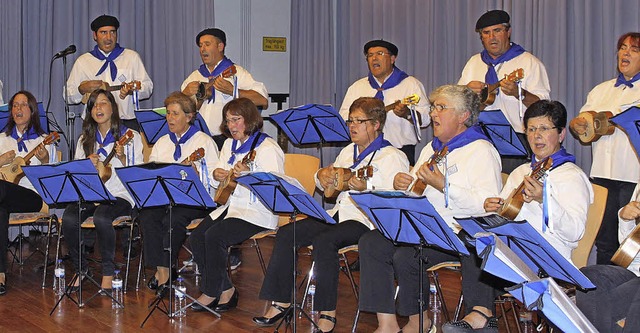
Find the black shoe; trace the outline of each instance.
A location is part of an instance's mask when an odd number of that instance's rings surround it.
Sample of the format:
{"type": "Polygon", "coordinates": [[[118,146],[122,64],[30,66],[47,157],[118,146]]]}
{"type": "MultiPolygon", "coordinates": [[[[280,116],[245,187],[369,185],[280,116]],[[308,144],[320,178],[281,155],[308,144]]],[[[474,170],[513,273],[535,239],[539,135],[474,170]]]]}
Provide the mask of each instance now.
{"type": "Polygon", "coordinates": [[[7,291],[6,284],[4,283],[0,283],[0,296],[3,295],[5,295],[7,291]]]}
{"type": "Polygon", "coordinates": [[[217,307],[218,303],[218,298],[216,298],[208,304],[206,305],[201,305],[200,303],[196,303],[194,302],[191,306],[192,310],[195,312],[200,312],[209,311],[206,309],[210,309],[212,310],[217,307]]]}
{"type": "Polygon", "coordinates": [[[237,307],[239,296],[238,290],[236,289],[235,289],[233,294],[229,301],[226,303],[222,304],[218,304],[214,309],[214,311],[221,313],[226,312],[236,307],[237,307]]]}
{"type": "Polygon", "coordinates": [[[259,317],[253,317],[253,322],[257,324],[258,326],[267,327],[275,325],[276,323],[286,315],[285,321],[289,322],[290,319],[293,312],[287,312],[291,306],[285,308],[275,304],[270,305],[280,311],[279,313],[270,318],[268,318],[263,316],[259,317]]]}
{"type": "MultiPolygon", "coordinates": [[[[80,281],[78,286],[69,286],[69,292],[77,292],[80,290],[80,286],[79,285],[84,282],[83,281],[87,279],[87,277],[93,277],[93,274],[91,270],[87,270],[87,272],[83,275],[81,280],[80,281]]],[[[75,280],[78,281],[78,279],[75,280]]],[[[74,276],[75,278],[75,275],[74,276]]],[[[73,281],[73,278],[72,279],[73,281]]]]}
{"type": "Polygon", "coordinates": [[[322,333],[333,333],[337,322],[336,318],[329,315],[324,314],[320,314],[320,319],[324,319],[329,321],[333,323],[333,328],[329,331],[325,332],[318,329],[317,332],[322,333]]]}
{"type": "MultiPolygon", "coordinates": [[[[147,284],[147,287],[152,290],[157,290],[159,287],[159,282],[155,276],[155,273],[149,280],[147,284]]],[[[172,280],[175,281],[176,281],[178,277],[178,273],[174,270],[172,273],[172,280]]],[[[168,281],[163,284],[166,285],[168,281]]]]}

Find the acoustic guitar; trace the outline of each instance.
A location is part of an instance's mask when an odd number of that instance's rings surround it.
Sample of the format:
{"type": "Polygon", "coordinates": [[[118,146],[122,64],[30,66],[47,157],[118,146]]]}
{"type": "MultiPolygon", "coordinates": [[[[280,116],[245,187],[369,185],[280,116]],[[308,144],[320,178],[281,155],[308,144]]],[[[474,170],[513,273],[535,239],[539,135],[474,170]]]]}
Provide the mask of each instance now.
{"type": "Polygon", "coordinates": [[[482,103],[487,106],[493,104],[495,100],[497,94],[497,90],[500,86],[500,82],[504,80],[513,82],[517,82],[521,81],[524,77],[524,69],[520,68],[507,75],[499,81],[493,84],[486,85],[482,90],[480,94],[480,98],[482,103]]]}
{"type": "Polygon", "coordinates": [[[621,244],[619,248],[614,254],[611,260],[616,265],[626,268],[628,268],[640,251],[640,224],[637,224],[636,226],[623,242],[621,244]]]}
{"type": "Polygon", "coordinates": [[[354,176],[359,179],[367,180],[373,176],[373,167],[369,165],[354,171],[348,168],[339,168],[341,167],[334,168],[334,178],[333,183],[328,186],[324,191],[325,197],[332,197],[336,195],[341,192],[349,189],[348,182],[354,176]]]}
{"type": "MultiPolygon", "coordinates": [[[[112,86],[105,82],[103,82],[99,89],[102,89],[110,92],[115,91],[122,89],[122,87],[126,87],[130,90],[140,90],[141,88],[141,82],[139,81],[131,81],[131,82],[120,84],[122,85],[116,85],[112,86]]],[[[92,93],[87,93],[83,95],[82,102],[84,104],[86,104],[91,94],[92,93]]]]}
{"type": "Polygon", "coordinates": [[[0,179],[17,184],[18,184],[21,179],[24,175],[22,168],[22,166],[29,165],[31,160],[35,154],[36,151],[40,148],[58,141],[61,138],[57,132],[51,132],[44,140],[25,155],[24,157],[16,156],[12,162],[0,168],[0,179]]]}
{"type": "MultiPolygon", "coordinates": [[[[405,105],[416,105],[420,100],[420,96],[416,94],[413,94],[406,97],[401,100],[399,100],[386,106],[385,107],[385,111],[389,112],[394,110],[396,106],[400,104],[405,105]]],[[[410,121],[411,120],[411,116],[409,114],[406,119],[410,121]]]]}
{"type": "MultiPolygon", "coordinates": [[[[235,182],[235,176],[233,170],[229,170],[229,174],[221,181],[215,194],[214,199],[215,202],[220,205],[225,205],[237,186],[237,182],[235,182]]],[[[242,160],[241,163],[247,166],[254,162],[256,154],[255,150],[251,150],[242,160]]]]}
{"type": "Polygon", "coordinates": [[[610,135],[615,131],[615,125],[608,120],[613,116],[612,112],[608,111],[597,112],[595,111],[586,111],[580,113],[579,117],[585,119],[587,123],[587,127],[585,133],[581,135],[578,135],[578,139],[583,143],[591,143],[597,141],[601,136],[610,135]]]}
{"type": "Polygon", "coordinates": [[[212,89],[214,82],[218,77],[227,78],[234,76],[237,72],[236,65],[232,65],[226,69],[216,77],[209,78],[209,82],[200,82],[199,86],[195,96],[198,101],[202,101],[211,97],[212,93],[212,89]]]}
{"type": "MultiPolygon", "coordinates": [[[[521,184],[515,189],[512,192],[505,201],[498,214],[510,220],[514,220],[519,213],[524,203],[524,197],[523,199],[525,183],[523,179],[521,184]]],[[[545,174],[551,167],[553,163],[553,159],[549,157],[537,163],[530,174],[531,177],[538,181],[541,181],[545,174]]]]}
{"type": "MultiPolygon", "coordinates": [[[[448,146],[443,146],[442,148],[434,153],[427,162],[427,165],[431,171],[439,162],[443,160],[448,153],[448,146]]],[[[413,185],[409,191],[410,191],[418,195],[422,195],[427,185],[425,182],[417,178],[413,185]]]]}
{"type": "MultiPolygon", "coordinates": [[[[96,169],[98,170],[98,173],[104,184],[111,178],[112,174],[112,167],[110,163],[116,153],[115,144],[112,150],[107,156],[104,161],[98,161],[96,169]]],[[[134,136],[133,131],[129,129],[124,134],[117,142],[119,145],[123,146],[127,144],[132,140],[134,136]]]]}

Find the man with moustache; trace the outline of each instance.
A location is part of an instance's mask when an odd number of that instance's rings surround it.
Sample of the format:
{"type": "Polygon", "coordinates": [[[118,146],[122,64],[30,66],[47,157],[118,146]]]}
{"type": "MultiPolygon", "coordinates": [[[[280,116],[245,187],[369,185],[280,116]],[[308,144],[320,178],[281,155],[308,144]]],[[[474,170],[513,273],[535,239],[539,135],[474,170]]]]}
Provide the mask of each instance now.
{"type": "MultiPolygon", "coordinates": [[[[494,103],[488,105],[481,104],[485,110],[501,110],[522,141],[526,143],[526,138],[524,134],[523,117],[525,109],[538,100],[550,98],[550,86],[546,70],[542,62],[519,45],[510,41],[511,34],[510,15],[504,11],[500,10],[491,10],[482,15],[476,23],[476,30],[479,34],[484,50],[469,59],[462,72],[458,84],[466,85],[479,95],[487,85],[497,83],[501,79],[522,67],[524,75],[519,88],[516,82],[508,80],[501,80],[494,103]]],[[[502,158],[503,171],[509,173],[524,162],[524,159],[502,158]]]]}
{"type": "MultiPolygon", "coordinates": [[[[606,206],[602,224],[596,239],[597,253],[597,264],[608,265],[611,258],[619,246],[618,237],[618,211],[630,201],[636,183],[640,178],[640,163],[627,135],[621,129],[616,128],[613,134],[602,137],[592,144],[593,159],[590,176],[593,183],[606,187],[608,191],[606,206]]],[[[583,135],[587,128],[587,121],[582,112],[589,111],[610,111],[615,115],[640,102],[640,67],[640,32],[629,32],[619,38],[617,44],[617,65],[619,73],[617,77],[599,84],[590,91],[585,104],[581,109],[581,113],[570,122],[570,129],[577,135],[583,135]]]]}
{"type": "Polygon", "coordinates": [[[200,113],[203,117],[220,150],[226,138],[222,133],[220,127],[223,119],[222,110],[224,105],[235,98],[242,97],[248,98],[260,109],[266,109],[268,105],[268,95],[265,85],[261,82],[255,81],[249,72],[229,59],[224,54],[227,42],[225,32],[217,28],[208,28],[200,32],[196,37],[196,41],[203,64],[186,78],[182,84],[181,89],[184,94],[195,99],[200,113]],[[203,91],[207,82],[212,84],[207,90],[203,91]],[[235,65],[235,75],[231,69],[235,65]]]}
{"type": "Polygon", "coordinates": [[[153,83],[146,70],[138,53],[130,49],[121,47],[118,43],[118,35],[119,21],[115,16],[101,15],[91,22],[91,27],[96,45],[93,50],[82,55],[76,60],[68,78],[66,85],[68,96],[68,103],[76,104],[81,102],[84,95],[103,87],[104,83],[110,86],[123,85],[120,89],[112,92],[116,98],[121,119],[126,127],[139,131],[139,127],[135,117],[134,110],[138,108],[137,101],[149,98],[153,90],[153,83]],[[140,89],[131,89],[132,87],[123,84],[133,81],[140,81],[140,89]]]}
{"type": "MultiPolygon", "coordinates": [[[[368,76],[360,79],[351,85],[347,91],[340,109],[341,116],[346,120],[348,116],[349,107],[358,97],[374,97],[383,101],[386,106],[403,99],[413,94],[417,94],[420,99],[415,109],[418,116],[417,123],[426,127],[429,123],[429,104],[423,84],[414,77],[407,74],[395,66],[398,50],[397,46],[386,40],[371,40],[364,45],[364,54],[369,70],[368,76]]],[[[411,165],[415,164],[415,147],[418,142],[413,126],[410,110],[407,105],[399,103],[388,113],[383,131],[385,138],[395,147],[404,152],[407,156],[411,165]]]]}

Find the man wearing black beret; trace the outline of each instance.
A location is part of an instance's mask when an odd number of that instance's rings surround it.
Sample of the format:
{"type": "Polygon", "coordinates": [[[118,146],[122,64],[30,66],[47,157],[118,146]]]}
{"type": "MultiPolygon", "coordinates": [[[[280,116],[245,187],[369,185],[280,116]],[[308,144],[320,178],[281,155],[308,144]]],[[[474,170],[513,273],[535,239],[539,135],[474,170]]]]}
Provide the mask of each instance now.
{"type": "MultiPolygon", "coordinates": [[[[427,126],[429,122],[429,104],[423,84],[413,76],[409,76],[395,65],[398,50],[397,46],[387,40],[373,40],[366,43],[363,50],[369,70],[369,75],[355,82],[349,87],[344,98],[340,111],[342,117],[347,120],[350,105],[359,97],[374,97],[383,101],[387,106],[395,102],[400,101],[411,95],[416,94],[420,99],[415,108],[418,117],[415,121],[422,126],[427,126]]],[[[414,130],[409,108],[405,104],[399,103],[387,115],[386,123],[383,129],[384,138],[390,142],[393,146],[403,151],[407,156],[411,165],[415,164],[415,146],[418,141],[414,130]]]]}
{"type": "Polygon", "coordinates": [[[195,42],[198,47],[203,64],[186,78],[181,85],[181,89],[184,94],[195,99],[200,113],[203,117],[219,149],[221,149],[226,137],[222,134],[221,125],[224,118],[222,112],[224,105],[235,98],[242,97],[248,98],[259,108],[265,109],[268,107],[267,92],[265,85],[261,82],[255,81],[249,72],[229,59],[224,54],[227,42],[225,31],[217,28],[206,28],[195,37],[195,42]]]}
{"type": "MultiPolygon", "coordinates": [[[[459,85],[466,85],[480,95],[482,91],[488,85],[500,82],[493,102],[485,102],[486,110],[501,110],[515,131],[522,136],[522,141],[526,143],[522,118],[527,107],[540,99],[550,99],[550,87],[546,69],[541,61],[519,45],[510,41],[511,33],[510,15],[503,10],[492,10],[483,14],[476,23],[476,30],[479,34],[484,50],[470,58],[464,68],[461,77],[458,82],[459,85]],[[524,76],[520,82],[520,89],[515,81],[508,79],[500,80],[521,68],[524,76]]],[[[522,159],[503,159],[503,172],[509,173],[516,167],[523,163],[522,159]]]]}
{"type": "Polygon", "coordinates": [[[118,34],[119,22],[116,17],[108,15],[101,15],[92,21],[91,26],[93,33],[93,38],[96,44],[92,51],[82,54],[75,62],[68,79],[66,86],[68,93],[69,103],[76,104],[82,101],[84,95],[105,87],[123,85],[118,91],[113,91],[119,109],[120,117],[123,121],[125,126],[135,130],[139,130],[134,114],[138,101],[150,97],[153,90],[153,83],[147,72],[139,54],[133,50],[121,47],[118,43],[118,34]],[[136,85],[124,85],[134,81],[140,81],[140,89],[135,89],[136,85]]]}

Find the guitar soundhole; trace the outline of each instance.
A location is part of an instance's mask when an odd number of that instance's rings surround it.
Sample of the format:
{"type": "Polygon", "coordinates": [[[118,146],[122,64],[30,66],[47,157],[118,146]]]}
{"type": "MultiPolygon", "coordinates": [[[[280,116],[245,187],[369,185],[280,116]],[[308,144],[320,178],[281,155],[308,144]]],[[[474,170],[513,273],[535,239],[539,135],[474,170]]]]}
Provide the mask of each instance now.
{"type": "Polygon", "coordinates": [[[13,165],[11,169],[11,170],[13,173],[17,172],[18,168],[18,167],[17,165],[13,165]]]}

